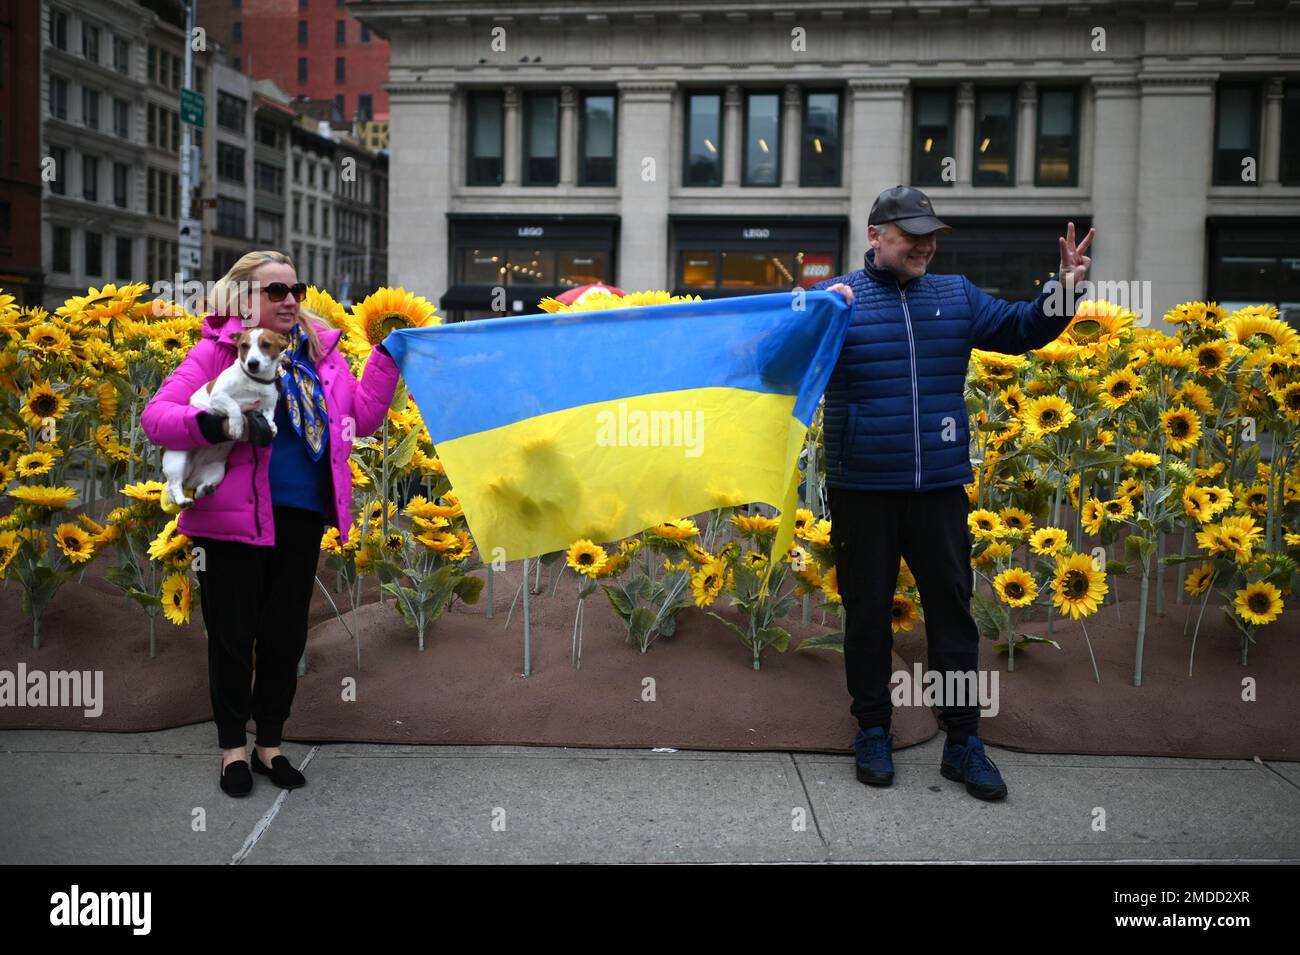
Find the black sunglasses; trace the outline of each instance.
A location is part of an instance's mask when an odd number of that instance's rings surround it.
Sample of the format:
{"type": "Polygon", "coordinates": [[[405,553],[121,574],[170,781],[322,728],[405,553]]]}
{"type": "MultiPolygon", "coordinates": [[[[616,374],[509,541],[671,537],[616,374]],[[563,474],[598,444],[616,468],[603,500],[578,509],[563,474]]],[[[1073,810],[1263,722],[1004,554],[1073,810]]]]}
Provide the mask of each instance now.
{"type": "Polygon", "coordinates": [[[302,302],[307,290],[307,284],[300,282],[290,286],[282,282],[275,282],[265,285],[263,289],[272,303],[282,302],[291,291],[296,301],[302,302]]]}

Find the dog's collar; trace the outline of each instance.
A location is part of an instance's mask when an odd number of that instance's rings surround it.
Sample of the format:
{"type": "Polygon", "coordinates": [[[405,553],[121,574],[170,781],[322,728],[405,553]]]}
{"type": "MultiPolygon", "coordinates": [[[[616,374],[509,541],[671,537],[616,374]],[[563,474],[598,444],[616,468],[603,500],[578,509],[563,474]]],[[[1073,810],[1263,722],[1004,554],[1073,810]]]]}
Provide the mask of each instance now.
{"type": "Polygon", "coordinates": [[[264,380],[249,373],[242,363],[238,363],[238,366],[245,375],[255,381],[262,384],[267,385],[275,384],[277,380],[275,376],[268,380],[264,380]]]}

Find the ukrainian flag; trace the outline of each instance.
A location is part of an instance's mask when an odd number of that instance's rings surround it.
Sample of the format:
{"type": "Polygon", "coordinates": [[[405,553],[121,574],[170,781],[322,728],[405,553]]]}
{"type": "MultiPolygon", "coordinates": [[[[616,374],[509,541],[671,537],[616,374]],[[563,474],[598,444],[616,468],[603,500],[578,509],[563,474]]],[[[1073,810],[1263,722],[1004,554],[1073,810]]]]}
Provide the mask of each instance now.
{"type": "Polygon", "coordinates": [[[518,560],[565,549],[578,539],[613,542],[659,523],[724,506],[766,501],[782,508],[785,519],[773,549],[781,554],[790,542],[798,482],[797,457],[846,335],[850,311],[840,294],[799,290],[792,292],[641,307],[483,320],[393,331],[384,340],[415,399],[484,560],[518,560]]]}

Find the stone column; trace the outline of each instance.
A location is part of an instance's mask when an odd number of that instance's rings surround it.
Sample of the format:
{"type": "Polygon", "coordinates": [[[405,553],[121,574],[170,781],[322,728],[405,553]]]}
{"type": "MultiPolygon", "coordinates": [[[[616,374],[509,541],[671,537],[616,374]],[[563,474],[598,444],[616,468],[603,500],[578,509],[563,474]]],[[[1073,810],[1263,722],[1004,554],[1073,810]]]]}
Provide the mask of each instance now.
{"type": "MultiPolygon", "coordinates": [[[[1208,203],[1205,186],[1211,179],[1211,150],[1206,147],[1205,136],[1213,127],[1215,74],[1180,74],[1144,73],[1138,75],[1140,94],[1139,120],[1140,140],[1136,213],[1135,279],[1152,282],[1152,323],[1159,328],[1164,312],[1177,303],[1205,295],[1205,225],[1208,203]]],[[[1098,135],[1099,148],[1115,145],[1098,135]]]]}
{"type": "MultiPolygon", "coordinates": [[[[1090,253],[1093,262],[1088,279],[1094,282],[1139,280],[1135,256],[1137,236],[1136,210],[1139,154],[1141,147],[1139,88],[1135,76],[1095,78],[1093,82],[1095,104],[1091,164],[1093,226],[1098,233],[1090,253]]],[[[1153,324],[1160,317],[1152,314],[1153,324]]]]}
{"type": "Polygon", "coordinates": [[[1019,86],[1019,108],[1016,141],[1016,164],[1015,185],[1019,187],[1033,187],[1035,178],[1037,84],[1028,80],[1019,86]]]}
{"type": "Polygon", "coordinates": [[[564,186],[575,185],[578,160],[579,143],[576,116],[576,90],[571,86],[564,86],[560,92],[559,157],[559,185],[564,186]]]}
{"type": "Polygon", "coordinates": [[[523,163],[522,148],[522,137],[521,100],[518,88],[514,86],[506,86],[504,90],[503,182],[506,187],[519,185],[523,163]]]}
{"type": "Polygon", "coordinates": [[[726,87],[723,106],[723,187],[739,186],[741,179],[741,163],[743,151],[743,125],[741,115],[741,95],[739,85],[731,84],[726,87]]]}
{"type": "Polygon", "coordinates": [[[1260,177],[1262,186],[1280,186],[1280,170],[1282,115],[1284,92],[1284,77],[1273,77],[1268,81],[1263,115],[1262,146],[1262,155],[1260,159],[1260,177]]]}
{"type": "Polygon", "coordinates": [[[956,100],[956,114],[954,144],[958,185],[969,186],[973,181],[974,115],[975,101],[974,84],[969,81],[964,81],[959,84],[956,100]]]}
{"type": "Polygon", "coordinates": [[[670,288],[672,280],[668,258],[668,224],[671,171],[675,156],[671,151],[673,83],[624,82],[619,84],[620,119],[619,132],[621,142],[618,149],[621,226],[615,283],[626,290],[670,288]]]}
{"type": "MultiPolygon", "coordinates": [[[[452,155],[451,139],[446,132],[452,128],[452,86],[448,84],[398,83],[388,85],[390,100],[390,147],[388,231],[389,279],[392,284],[418,290],[435,303],[451,284],[448,272],[448,227],[446,218],[454,177],[463,177],[464,150],[452,155]]],[[[332,230],[338,243],[340,223],[337,219],[332,230]]]]}
{"type": "Polygon", "coordinates": [[[802,90],[797,84],[787,84],[784,88],[782,118],[782,164],[781,187],[788,189],[797,188],[800,175],[802,102],[802,90]]]}
{"type": "Polygon", "coordinates": [[[849,80],[849,101],[846,112],[851,112],[851,137],[844,142],[843,164],[851,191],[850,226],[846,261],[840,265],[845,273],[862,267],[862,259],[869,245],[867,235],[867,220],[873,201],[882,190],[908,182],[904,158],[907,154],[908,128],[904,125],[906,93],[909,85],[906,79],[849,80]]]}

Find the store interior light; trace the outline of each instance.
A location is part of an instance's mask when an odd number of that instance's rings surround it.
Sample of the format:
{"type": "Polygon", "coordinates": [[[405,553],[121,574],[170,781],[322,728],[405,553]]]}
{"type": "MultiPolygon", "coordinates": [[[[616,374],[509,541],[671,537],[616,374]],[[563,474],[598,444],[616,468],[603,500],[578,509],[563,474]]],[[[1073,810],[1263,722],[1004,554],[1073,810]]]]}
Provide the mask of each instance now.
{"type": "Polygon", "coordinates": [[[980,146],[979,151],[982,153],[986,152],[987,149],[990,144],[990,137],[985,137],[982,142],[980,146]]]}
{"type": "Polygon", "coordinates": [[[928,153],[931,152],[933,144],[933,138],[926,138],[924,146],[924,152],[928,153]]]}
{"type": "Polygon", "coordinates": [[[764,138],[759,137],[758,142],[761,149],[764,153],[769,152],[769,148],[764,138]]]}
{"type": "Polygon", "coordinates": [[[814,148],[815,152],[820,153],[824,150],[823,149],[822,144],[820,138],[815,137],[813,141],[814,148]]]}
{"type": "Polygon", "coordinates": [[[705,148],[710,152],[715,153],[718,151],[717,150],[713,143],[707,138],[705,138],[704,141],[705,148]]]}

